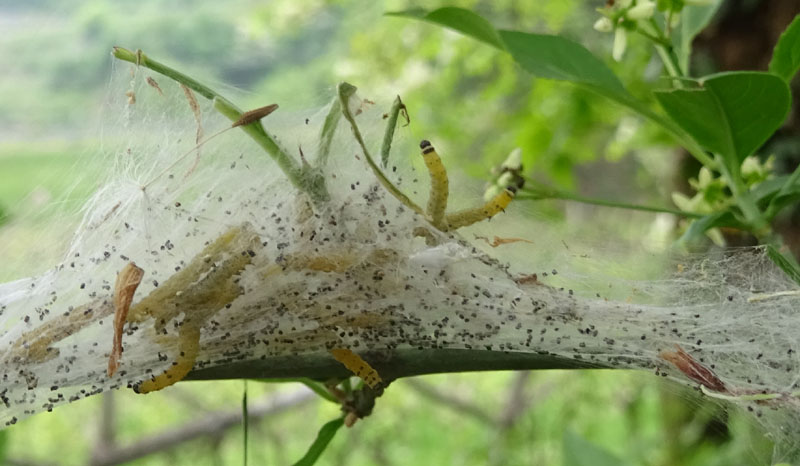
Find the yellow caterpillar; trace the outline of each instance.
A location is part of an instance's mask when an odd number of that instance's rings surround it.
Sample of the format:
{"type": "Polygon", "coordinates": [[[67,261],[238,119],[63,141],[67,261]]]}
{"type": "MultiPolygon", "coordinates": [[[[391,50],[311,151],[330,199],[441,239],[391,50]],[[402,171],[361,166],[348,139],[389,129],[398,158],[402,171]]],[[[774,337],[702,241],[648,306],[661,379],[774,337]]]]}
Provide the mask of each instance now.
{"type": "Polygon", "coordinates": [[[238,283],[238,276],[250,262],[259,245],[259,237],[248,224],[238,227],[232,227],[207,246],[180,271],[130,309],[127,322],[141,322],[153,318],[156,335],[164,332],[166,325],[183,314],[183,318],[178,331],[178,352],[171,366],[162,373],[135,385],[134,392],[143,393],[159,390],[180,381],[191,370],[199,351],[201,328],[210,317],[240,296],[243,290],[238,283]]]}
{"type": "Polygon", "coordinates": [[[427,211],[432,223],[439,229],[446,229],[445,224],[443,223],[449,195],[449,181],[446,170],[440,158],[435,149],[428,140],[423,140],[420,144],[423,158],[430,175],[431,183],[427,211]]]}
{"type": "Polygon", "coordinates": [[[441,231],[449,231],[464,227],[492,217],[505,210],[513,199],[516,186],[510,186],[504,189],[486,202],[483,206],[459,211],[452,214],[445,214],[449,193],[449,182],[446,169],[432,144],[427,140],[423,140],[420,144],[422,155],[431,178],[431,185],[427,209],[427,213],[432,224],[441,231]]]}
{"type": "Polygon", "coordinates": [[[515,195],[510,189],[506,188],[487,202],[487,203],[480,207],[462,210],[446,216],[447,227],[452,230],[471,225],[475,223],[492,217],[505,210],[512,200],[515,195]]]}
{"type": "Polygon", "coordinates": [[[200,328],[185,321],[180,332],[178,349],[179,353],[176,359],[168,369],[158,375],[134,385],[133,389],[136,393],[145,394],[153,391],[157,391],[169,386],[181,380],[190,372],[194,365],[199,349],[200,328]]]}
{"type": "Polygon", "coordinates": [[[365,384],[374,389],[383,382],[377,371],[359,356],[351,350],[344,348],[335,348],[330,351],[334,358],[349,370],[363,380],[365,384]]]}

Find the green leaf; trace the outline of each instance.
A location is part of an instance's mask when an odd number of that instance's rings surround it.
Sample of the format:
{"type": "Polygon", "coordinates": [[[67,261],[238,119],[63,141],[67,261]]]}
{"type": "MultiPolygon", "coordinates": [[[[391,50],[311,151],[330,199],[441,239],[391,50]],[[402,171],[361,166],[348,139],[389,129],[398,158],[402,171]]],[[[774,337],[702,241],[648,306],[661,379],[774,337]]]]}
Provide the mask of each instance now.
{"type": "Polygon", "coordinates": [[[501,30],[500,35],[512,57],[527,71],[538,77],[549,79],[568,81],[575,83],[588,85],[609,94],[618,95],[629,95],[619,79],[605,64],[582,45],[560,36],[535,34],[515,31],[501,30]]]}
{"type": "Polygon", "coordinates": [[[800,15],[797,15],[780,37],[774,49],[772,59],[769,65],[769,71],[780,76],[787,81],[791,81],[794,76],[800,68],[800,15]]]}
{"type": "Polygon", "coordinates": [[[341,417],[324,424],[318,433],[317,437],[306,453],[294,466],[309,466],[314,465],[326,448],[336,433],[344,424],[344,418],[341,417]]]}
{"type": "Polygon", "coordinates": [[[580,44],[559,36],[534,34],[514,31],[501,30],[499,33],[512,57],[527,71],[540,78],[568,81],[578,85],[627,107],[661,126],[672,134],[694,155],[705,164],[709,161],[703,159],[704,154],[694,141],[678,126],[671,120],[653,112],[645,103],[638,100],[629,93],[618,78],[607,65],[580,44]]]}
{"type": "Polygon", "coordinates": [[[788,258],[778,251],[774,245],[767,245],[767,251],[768,257],[792,279],[795,283],[800,284],[800,267],[794,259],[795,258],[788,258]]]}
{"type": "Polygon", "coordinates": [[[272,378],[268,379],[249,379],[254,381],[266,383],[301,383],[311,390],[320,397],[335,404],[340,404],[340,401],[335,398],[322,382],[321,383],[309,378],[272,378]]]}
{"type": "Polygon", "coordinates": [[[316,160],[319,167],[325,167],[330,153],[330,147],[340,120],[342,114],[339,100],[336,97],[331,104],[331,106],[322,126],[319,138],[319,143],[318,155],[316,160]]]}
{"type": "Polygon", "coordinates": [[[8,434],[9,430],[8,429],[0,431],[0,464],[4,464],[4,460],[7,455],[8,438],[8,434]]]}
{"type": "Polygon", "coordinates": [[[767,220],[770,220],[779,213],[781,209],[800,199],[800,166],[789,176],[779,177],[765,181],[756,187],[753,191],[755,193],[768,188],[762,188],[763,184],[771,183],[769,187],[783,180],[783,183],[778,191],[769,200],[769,204],[766,213],[767,220]]]}
{"type": "Polygon", "coordinates": [[[624,87],[620,80],[605,63],[580,44],[560,36],[534,34],[515,31],[500,30],[499,33],[512,57],[523,69],[540,78],[567,81],[578,85],[627,107],[659,124],[681,139],[685,139],[680,128],[676,127],[673,122],[653,112],[645,104],[632,96],[624,87]]]}
{"type": "Polygon", "coordinates": [[[707,150],[722,155],[728,168],[737,172],[742,161],[757,149],[780,127],[789,110],[791,99],[790,91],[785,81],[772,74],[760,72],[731,72],[713,75],[700,81],[701,88],[655,92],[657,100],[673,120],[707,150]]]}
{"type": "Polygon", "coordinates": [[[384,14],[388,16],[404,17],[426,21],[452,29],[465,35],[486,43],[499,49],[505,49],[497,31],[487,20],[475,13],[466,9],[455,7],[444,7],[428,12],[423,9],[413,9],[396,12],[388,12],[384,14]]]}
{"type": "Polygon", "coordinates": [[[689,226],[684,234],[678,239],[678,243],[686,245],[691,243],[701,236],[707,231],[713,228],[724,227],[730,227],[744,230],[748,230],[747,226],[736,218],[731,211],[725,211],[707,215],[693,221],[689,226]]]}
{"type": "Polygon", "coordinates": [[[453,7],[444,7],[428,13],[424,10],[416,9],[390,13],[385,15],[403,17],[427,21],[447,27],[511,53],[512,57],[526,70],[538,77],[572,82],[587,85],[605,93],[616,96],[615,100],[627,100],[632,99],[618,78],[606,65],[583,46],[573,41],[559,36],[534,34],[515,31],[495,30],[487,20],[469,10],[453,7]]]}
{"type": "Polygon", "coordinates": [[[606,450],[601,448],[570,431],[566,431],[563,440],[563,466],[623,466],[627,463],[606,450]]]}
{"type": "Polygon", "coordinates": [[[774,178],[770,178],[760,183],[751,189],[750,194],[751,192],[752,197],[761,207],[765,207],[768,203],[772,201],[777,194],[785,187],[789,179],[789,175],[783,175],[774,178]]]}
{"type": "Polygon", "coordinates": [[[525,69],[537,77],[571,82],[625,106],[660,125],[674,136],[699,160],[706,165],[714,165],[693,139],[670,119],[654,112],[643,102],[636,99],[626,90],[621,82],[608,66],[580,44],[559,36],[534,34],[515,31],[495,30],[489,22],[472,12],[458,8],[443,8],[430,13],[420,9],[416,9],[386,14],[389,15],[422,20],[449,27],[508,52],[525,69]],[[456,21],[448,23],[442,20],[441,16],[449,18],[470,18],[461,22],[456,21]]]}
{"type": "Polygon", "coordinates": [[[679,60],[679,64],[684,73],[689,74],[689,57],[691,56],[693,39],[698,34],[707,26],[722,3],[722,0],[715,0],[711,5],[686,5],[681,12],[680,24],[673,32],[673,42],[675,50],[679,60]]]}

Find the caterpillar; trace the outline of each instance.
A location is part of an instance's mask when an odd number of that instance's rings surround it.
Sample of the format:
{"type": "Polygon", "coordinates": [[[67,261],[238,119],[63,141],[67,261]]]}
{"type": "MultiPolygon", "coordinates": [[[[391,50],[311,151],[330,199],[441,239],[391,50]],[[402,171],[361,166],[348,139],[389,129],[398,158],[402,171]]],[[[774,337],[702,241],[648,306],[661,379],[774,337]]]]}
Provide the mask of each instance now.
{"type": "Polygon", "coordinates": [[[492,217],[505,210],[512,200],[514,196],[514,192],[510,189],[506,188],[491,199],[487,203],[480,207],[467,209],[450,214],[446,216],[446,223],[449,229],[452,230],[471,225],[475,223],[492,217]]]}
{"type": "Polygon", "coordinates": [[[198,326],[184,322],[179,334],[178,356],[169,368],[160,374],[149,379],[138,383],[133,386],[134,392],[142,394],[160,390],[174,384],[182,379],[190,372],[193,367],[199,351],[200,330],[198,326]]]}
{"type": "Polygon", "coordinates": [[[383,382],[377,371],[373,368],[357,354],[350,350],[345,348],[333,348],[330,352],[336,360],[357,376],[363,380],[365,384],[374,389],[378,387],[383,382]]]}
{"type": "Polygon", "coordinates": [[[446,226],[444,222],[449,193],[449,182],[446,170],[440,158],[432,144],[428,140],[424,140],[419,143],[423,158],[430,175],[431,185],[427,207],[427,212],[434,226],[442,230],[447,230],[446,226]]]}

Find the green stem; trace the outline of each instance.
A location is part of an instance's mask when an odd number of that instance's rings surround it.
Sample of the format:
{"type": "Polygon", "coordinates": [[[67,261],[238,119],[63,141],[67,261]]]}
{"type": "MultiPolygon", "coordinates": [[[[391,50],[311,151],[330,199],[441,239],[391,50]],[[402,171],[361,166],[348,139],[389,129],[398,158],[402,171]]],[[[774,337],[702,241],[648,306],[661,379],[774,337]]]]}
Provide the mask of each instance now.
{"type": "Polygon", "coordinates": [[[756,204],[750,195],[749,189],[745,186],[737,167],[729,167],[721,161],[718,165],[721,175],[728,181],[728,185],[735,200],[737,206],[741,209],[746,221],[751,227],[751,232],[758,238],[760,242],[764,243],[766,239],[770,239],[772,233],[771,228],[756,204]]]}
{"type": "Polygon", "coordinates": [[[636,31],[636,32],[652,41],[655,44],[664,46],[666,45],[663,39],[637,26],[636,31]]]}
{"type": "Polygon", "coordinates": [[[260,382],[271,383],[300,383],[304,385],[322,398],[333,403],[338,404],[341,402],[331,394],[323,384],[308,377],[297,377],[295,378],[274,378],[266,379],[262,378],[258,379],[250,379],[252,380],[256,380],[260,382]]]}
{"type": "Polygon", "coordinates": [[[781,197],[789,193],[792,188],[800,181],[800,167],[799,165],[779,191],[772,199],[764,214],[766,218],[771,220],[779,213],[782,208],[777,202],[781,197]]]}
{"type": "Polygon", "coordinates": [[[648,206],[591,198],[572,193],[547,188],[543,190],[529,189],[522,189],[520,194],[514,199],[523,200],[538,200],[555,199],[573,201],[587,204],[641,211],[661,213],[668,213],[683,217],[694,218],[701,218],[705,215],[697,213],[682,211],[676,209],[648,206]]]}
{"type": "Polygon", "coordinates": [[[398,117],[401,110],[405,108],[399,96],[397,96],[388,114],[388,118],[381,149],[381,167],[386,168],[387,166],[391,148],[391,144],[393,139],[398,117]]]}
{"type": "Polygon", "coordinates": [[[706,152],[690,135],[668,118],[661,116],[634,99],[631,99],[630,107],[635,109],[639,114],[649,119],[659,125],[669,133],[697,160],[703,165],[711,169],[717,168],[717,162],[712,158],[706,152]]]}
{"type": "MultiPolygon", "coordinates": [[[[494,351],[477,348],[469,349],[431,349],[403,348],[381,351],[373,350],[360,353],[381,376],[385,380],[428,374],[476,371],[566,369],[604,368],[604,366],[585,360],[579,360],[548,354],[494,351]]],[[[326,353],[289,356],[278,356],[255,360],[234,362],[223,365],[193,370],[184,380],[215,380],[249,378],[261,379],[311,377],[317,380],[352,377],[352,373],[326,353]]]]}
{"type": "MultiPolygon", "coordinates": [[[[678,63],[677,58],[671,50],[671,47],[666,47],[662,45],[656,44],[655,48],[665,66],[668,73],[672,78],[683,78],[684,76],[678,63]]],[[[681,79],[672,79],[677,88],[683,88],[683,83],[681,79]]]]}
{"type": "MultiPolygon", "coordinates": [[[[641,28],[637,28],[638,32],[651,40],[665,67],[668,74],[673,78],[684,78],[685,76],[680,66],[678,58],[674,51],[670,41],[659,28],[654,18],[651,18],[647,24],[651,27],[653,32],[646,31],[641,28]]],[[[674,80],[676,88],[682,88],[684,83],[679,79],[674,80]]]]}
{"type": "Polygon", "coordinates": [[[317,158],[317,165],[320,167],[325,167],[328,159],[332,142],[342,114],[338,95],[334,99],[327,114],[322,127],[319,139],[319,150],[317,158]]]}
{"type": "MultiPolygon", "coordinates": [[[[726,179],[738,206],[741,210],[747,222],[751,226],[753,234],[758,238],[767,238],[771,236],[771,229],[764,216],[749,194],[749,190],[745,185],[738,171],[738,167],[727,167],[720,159],[711,160],[701,148],[699,153],[695,153],[696,148],[686,146],[688,150],[706,166],[710,168],[714,167],[719,169],[722,174],[726,179]]],[[[679,61],[671,45],[659,28],[654,18],[651,18],[648,23],[653,30],[654,34],[639,29],[639,32],[651,39],[669,75],[674,78],[679,78],[673,80],[677,88],[683,88],[682,80],[685,76],[680,68],[679,61]]]]}
{"type": "MultiPolygon", "coordinates": [[[[193,78],[185,74],[148,57],[145,53],[138,51],[134,52],[121,47],[114,47],[112,53],[115,58],[148,68],[184,85],[206,98],[214,102],[214,108],[223,115],[233,121],[238,121],[243,113],[236,105],[212,89],[193,78]]],[[[326,190],[307,180],[306,172],[300,169],[295,160],[288,156],[266,132],[259,120],[247,125],[241,125],[242,130],[250,136],[278,165],[293,185],[300,190],[307,191],[316,201],[325,201],[328,196],[326,190]],[[314,185],[317,189],[308,189],[314,185]]]]}
{"type": "Polygon", "coordinates": [[[402,203],[420,215],[426,216],[425,212],[409,198],[395,187],[386,177],[381,170],[375,163],[368,150],[353,116],[349,108],[349,100],[351,96],[355,94],[356,87],[346,82],[343,82],[338,85],[337,91],[340,101],[340,105],[342,113],[345,118],[350,123],[352,131],[356,140],[361,148],[367,163],[381,184],[394,196],[402,203]]]}

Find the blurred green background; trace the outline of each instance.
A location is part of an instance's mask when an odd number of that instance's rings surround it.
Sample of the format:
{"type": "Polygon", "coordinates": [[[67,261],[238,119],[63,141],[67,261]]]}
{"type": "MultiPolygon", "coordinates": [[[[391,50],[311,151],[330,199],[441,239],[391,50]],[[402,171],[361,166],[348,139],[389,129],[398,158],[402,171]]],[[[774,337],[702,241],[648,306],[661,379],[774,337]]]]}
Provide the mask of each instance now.
{"type": "MultiPolygon", "coordinates": [[[[64,228],[52,228],[58,211],[76,210],[94,188],[92,174],[104,171],[94,160],[104,119],[102,104],[112,67],[110,47],[138,48],[223,90],[228,85],[244,90],[241,107],[253,107],[276,101],[292,110],[327,104],[338,80],[353,82],[365,95],[387,102],[400,93],[415,121],[406,137],[434,139],[447,165],[460,167],[467,175],[482,179],[515,147],[522,148],[527,175],[585,195],[667,206],[670,191],[685,189],[685,179],[697,171],[663,134],[609,102],[563,83],[533,80],[514,65],[510,58],[454,33],[417,22],[381,16],[384,11],[444,6],[439,1],[215,1],[0,1],[0,245],[0,279],[4,281],[47,269],[64,243],[64,228]]],[[[705,404],[691,391],[663,382],[651,374],[616,371],[545,371],[534,373],[496,373],[435,376],[392,384],[371,417],[340,433],[318,464],[586,465],[599,464],[660,465],[768,464],[772,446],[747,417],[705,404]]],[[[188,382],[145,397],[125,391],[81,401],[28,419],[2,433],[0,448],[7,464],[85,464],[129,447],[145,455],[134,464],[243,464],[242,431],[234,421],[228,429],[218,421],[239,411],[243,382],[188,382]],[[180,441],[179,434],[206,421],[217,426],[213,433],[180,441]]],[[[611,37],[591,29],[604,0],[465,1],[448,3],[474,9],[504,28],[566,35],[605,58],[634,94],[643,98],[659,81],[660,69],[644,42],[631,38],[624,62],[610,61],[611,37]]],[[[705,72],[735,68],[759,68],[785,24],[800,8],[797,1],[726,1],[711,29],[699,37],[695,69],[705,72]],[[751,20],[750,53],[727,35],[741,17],[751,20]]],[[[323,423],[336,416],[337,406],[301,396],[300,386],[248,383],[251,403],[293,395],[284,412],[266,415],[250,424],[249,464],[288,464],[301,457],[323,423]]],[[[796,140],[773,142],[774,151],[797,154],[796,140]]],[[[566,216],[562,204],[543,205],[542,212],[556,219],[566,216]]],[[[783,157],[786,166],[797,162],[783,157]]]]}

